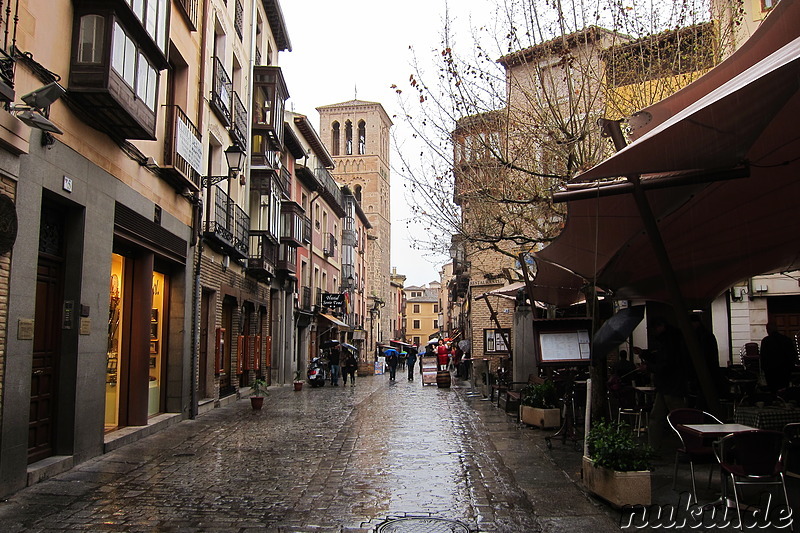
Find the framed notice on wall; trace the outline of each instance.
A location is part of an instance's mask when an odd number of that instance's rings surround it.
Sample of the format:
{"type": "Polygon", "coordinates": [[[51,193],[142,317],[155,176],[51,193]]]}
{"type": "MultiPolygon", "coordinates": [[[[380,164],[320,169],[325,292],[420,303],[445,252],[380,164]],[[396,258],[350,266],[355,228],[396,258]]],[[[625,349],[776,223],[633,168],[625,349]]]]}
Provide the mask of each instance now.
{"type": "Polygon", "coordinates": [[[538,334],[539,352],[539,358],[541,363],[588,363],[590,359],[590,340],[588,330],[578,329],[579,330],[541,332],[538,334]]]}

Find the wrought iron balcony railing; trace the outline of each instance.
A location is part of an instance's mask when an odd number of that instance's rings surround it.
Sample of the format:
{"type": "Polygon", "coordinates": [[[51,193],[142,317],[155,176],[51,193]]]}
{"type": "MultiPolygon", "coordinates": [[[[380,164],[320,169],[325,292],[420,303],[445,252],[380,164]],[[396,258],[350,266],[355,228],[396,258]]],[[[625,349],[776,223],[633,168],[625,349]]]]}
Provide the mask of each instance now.
{"type": "Polygon", "coordinates": [[[237,205],[231,199],[217,184],[207,189],[212,197],[206,200],[209,202],[208,217],[206,221],[205,233],[207,237],[213,240],[233,256],[239,259],[248,258],[250,217],[237,205]]]}
{"type": "Polygon", "coordinates": [[[210,106],[227,128],[231,126],[231,107],[232,85],[231,80],[220,58],[214,57],[213,61],[214,67],[212,92],[210,106]]]}
{"type": "Polygon", "coordinates": [[[232,121],[231,132],[232,136],[235,140],[243,149],[247,149],[248,144],[247,137],[247,132],[248,120],[247,111],[238,93],[235,90],[232,94],[232,121]]]}

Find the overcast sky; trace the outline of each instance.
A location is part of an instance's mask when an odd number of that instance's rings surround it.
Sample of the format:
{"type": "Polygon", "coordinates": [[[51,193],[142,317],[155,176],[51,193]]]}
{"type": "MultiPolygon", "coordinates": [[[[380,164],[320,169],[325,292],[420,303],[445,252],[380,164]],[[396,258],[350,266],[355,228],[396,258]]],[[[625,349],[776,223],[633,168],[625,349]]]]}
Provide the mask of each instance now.
{"type": "MultiPolygon", "coordinates": [[[[381,103],[394,123],[394,134],[402,138],[405,134],[403,120],[393,116],[399,113],[396,94],[391,84],[407,89],[412,57],[408,46],[414,46],[418,58],[430,57],[429,50],[439,49],[445,0],[407,0],[400,2],[385,0],[282,0],[281,4],[293,51],[281,53],[279,59],[290,95],[286,108],[307,115],[319,132],[319,118],[316,107],[357,99],[381,103]]],[[[407,225],[408,211],[402,179],[398,172],[393,171],[391,176],[392,198],[392,266],[407,276],[406,285],[422,285],[438,280],[441,265],[450,258],[428,258],[410,248],[407,225]]],[[[451,16],[465,22],[472,16],[479,17],[488,4],[486,0],[451,0],[450,7],[451,16]]],[[[392,154],[391,166],[400,165],[399,157],[392,154]]]]}

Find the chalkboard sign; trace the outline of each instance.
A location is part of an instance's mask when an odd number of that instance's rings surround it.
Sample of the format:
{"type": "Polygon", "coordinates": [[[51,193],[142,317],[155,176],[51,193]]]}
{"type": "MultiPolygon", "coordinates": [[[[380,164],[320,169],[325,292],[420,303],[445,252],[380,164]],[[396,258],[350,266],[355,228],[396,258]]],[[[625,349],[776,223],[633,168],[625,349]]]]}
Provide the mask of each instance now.
{"type": "Polygon", "coordinates": [[[579,329],[581,330],[560,331],[540,332],[538,336],[539,348],[539,359],[541,363],[588,363],[590,359],[590,340],[588,330],[579,329]]]}

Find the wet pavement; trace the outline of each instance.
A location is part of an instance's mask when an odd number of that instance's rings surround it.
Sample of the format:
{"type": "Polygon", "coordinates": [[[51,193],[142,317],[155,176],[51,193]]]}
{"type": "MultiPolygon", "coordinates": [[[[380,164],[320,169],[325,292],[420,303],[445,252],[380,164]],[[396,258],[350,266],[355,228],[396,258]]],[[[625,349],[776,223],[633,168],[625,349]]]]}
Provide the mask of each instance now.
{"type": "Polygon", "coordinates": [[[447,390],[404,380],[389,383],[387,375],[358,378],[356,386],[308,388],[296,393],[289,387],[272,387],[262,411],[253,411],[247,399],[219,408],[77,466],[70,471],[22,490],[0,504],[0,529],[3,533],[64,531],[185,532],[449,531],[514,532],[619,531],[619,514],[584,493],[574,479],[580,468],[580,455],[571,444],[554,443],[552,452],[545,447],[544,432],[523,427],[460,380],[447,390]]]}

